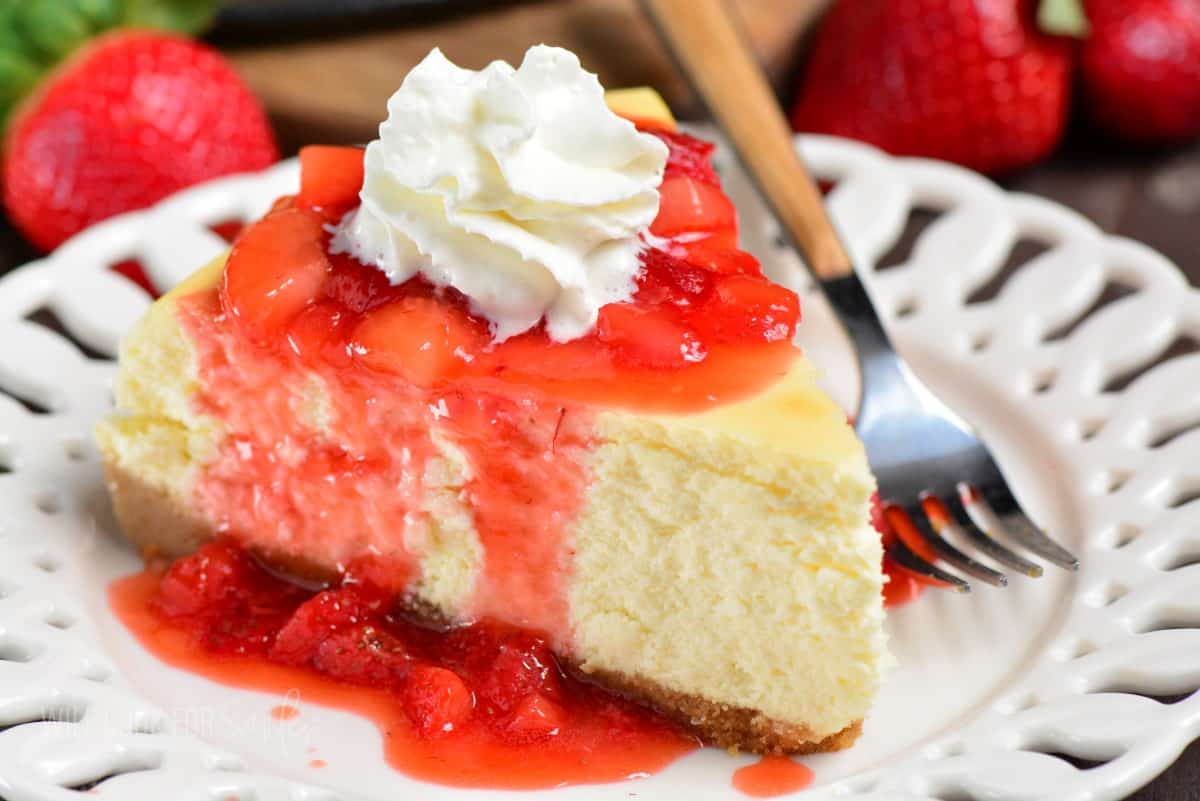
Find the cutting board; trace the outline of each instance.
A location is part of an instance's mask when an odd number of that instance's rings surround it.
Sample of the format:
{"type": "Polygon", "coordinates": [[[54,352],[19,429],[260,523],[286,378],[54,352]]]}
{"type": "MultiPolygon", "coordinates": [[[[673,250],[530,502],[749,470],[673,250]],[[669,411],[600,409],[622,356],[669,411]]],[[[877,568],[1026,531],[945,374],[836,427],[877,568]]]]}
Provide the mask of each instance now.
{"type": "MultiPolygon", "coordinates": [[[[560,45],[578,53],[585,67],[597,73],[606,87],[650,84],[661,91],[681,117],[697,116],[701,111],[633,0],[547,0],[543,2],[499,3],[482,11],[460,12],[429,21],[376,30],[228,45],[225,51],[271,113],[284,148],[290,150],[308,142],[360,142],[373,139],[387,100],[408,70],[436,45],[460,65],[477,69],[497,58],[517,63],[528,46],[539,43],[560,45]]],[[[782,89],[794,71],[801,41],[828,0],[731,0],[732,7],[773,80],[782,89]]]]}

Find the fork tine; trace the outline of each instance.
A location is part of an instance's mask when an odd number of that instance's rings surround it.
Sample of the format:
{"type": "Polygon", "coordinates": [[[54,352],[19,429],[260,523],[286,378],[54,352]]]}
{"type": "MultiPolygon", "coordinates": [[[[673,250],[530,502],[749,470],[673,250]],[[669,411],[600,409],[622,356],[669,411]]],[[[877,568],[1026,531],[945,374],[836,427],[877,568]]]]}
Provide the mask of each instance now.
{"type": "Polygon", "coordinates": [[[945,539],[933,529],[920,505],[914,505],[904,510],[924,541],[930,545],[940,558],[969,574],[994,586],[1007,586],[1007,577],[970,557],[945,539]]]}
{"type": "Polygon", "coordinates": [[[891,561],[905,570],[926,579],[942,583],[958,592],[966,593],[971,591],[970,584],[962,578],[945,571],[917,555],[899,538],[895,538],[885,548],[887,556],[891,561]]]}
{"type": "Polygon", "coordinates": [[[946,502],[940,497],[930,494],[922,496],[922,505],[933,527],[940,535],[944,530],[954,532],[970,541],[991,558],[1004,565],[1029,577],[1036,578],[1044,575],[1042,566],[1026,559],[1006,547],[992,536],[977,526],[967,513],[960,500],[956,495],[951,495],[946,502]]]}
{"type": "Polygon", "coordinates": [[[974,486],[964,484],[959,486],[960,499],[971,517],[983,518],[980,527],[986,531],[1000,531],[1022,546],[1063,568],[1074,571],[1079,568],[1079,561],[1075,556],[1050,538],[1026,516],[1007,488],[995,487],[996,491],[1004,491],[1006,504],[1011,510],[1002,515],[998,514],[981,492],[974,486]]]}

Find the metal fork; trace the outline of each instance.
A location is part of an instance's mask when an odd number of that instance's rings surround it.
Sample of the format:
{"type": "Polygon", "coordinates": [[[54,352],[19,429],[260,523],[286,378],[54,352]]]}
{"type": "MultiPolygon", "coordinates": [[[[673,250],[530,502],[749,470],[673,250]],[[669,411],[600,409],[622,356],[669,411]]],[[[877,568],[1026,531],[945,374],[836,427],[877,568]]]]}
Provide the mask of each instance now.
{"type": "Polygon", "coordinates": [[[998,565],[1032,577],[1041,576],[1042,566],[1017,553],[1006,541],[1071,571],[1078,568],[1078,560],[1034,525],[1022,509],[990,453],[970,426],[935,397],[898,356],[847,252],[824,209],[821,194],[795,150],[792,136],[763,74],[721,0],[641,0],[665,44],[713,116],[819,282],[855,346],[861,362],[863,396],[855,425],[878,481],[886,519],[896,536],[890,539],[886,552],[895,564],[929,581],[964,592],[970,589],[968,581],[936,564],[941,561],[972,577],[1000,587],[1008,583],[1005,574],[970,555],[963,549],[973,547],[998,565]]]}

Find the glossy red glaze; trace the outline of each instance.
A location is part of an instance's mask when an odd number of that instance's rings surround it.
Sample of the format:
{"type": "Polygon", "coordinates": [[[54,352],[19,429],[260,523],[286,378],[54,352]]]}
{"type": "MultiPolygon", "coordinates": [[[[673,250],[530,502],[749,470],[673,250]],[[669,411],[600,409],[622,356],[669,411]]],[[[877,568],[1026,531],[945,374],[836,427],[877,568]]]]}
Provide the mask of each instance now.
{"type": "Polygon", "coordinates": [[[553,343],[540,328],[499,343],[492,343],[487,323],[471,314],[465,299],[454,290],[436,289],[419,277],[393,288],[379,270],[344,256],[328,256],[328,233],[313,221],[336,222],[354,204],[350,184],[361,179],[361,151],[347,148],[307,148],[302,153],[302,193],[244,231],[227,262],[222,305],[254,341],[280,348],[290,345],[310,367],[315,362],[352,363],[380,373],[397,375],[421,387],[457,386],[488,387],[500,392],[531,391],[564,401],[661,411],[691,411],[749,396],[785,374],[798,352],[789,344],[801,314],[795,294],[764,279],[756,259],[736,248],[736,214],[710,166],[711,146],[687,135],[658,131],[670,149],[659,214],[651,228],[656,245],[645,249],[636,293],[629,302],[606,306],[593,333],[568,343],[553,343]]]}
{"type": "MultiPolygon", "coordinates": [[[[174,564],[165,574],[148,571],[117,581],[109,590],[113,611],[152,653],[168,663],[233,686],[281,693],[297,689],[306,701],[358,713],[374,721],[383,733],[385,755],[392,767],[416,778],[456,786],[527,789],[620,780],[656,772],[699,745],[666,722],[564,671],[543,637],[489,621],[441,631],[420,624],[391,602],[392,595],[351,573],[325,590],[304,589],[267,571],[229,541],[219,541],[174,564]]],[[[286,703],[271,710],[274,718],[287,722],[300,711],[286,703]]]]}
{"type": "Polygon", "coordinates": [[[758,798],[773,797],[792,793],[808,787],[813,781],[813,772],[808,767],[785,756],[765,756],[756,763],[740,768],[734,773],[732,782],[734,787],[745,795],[758,798]]]}

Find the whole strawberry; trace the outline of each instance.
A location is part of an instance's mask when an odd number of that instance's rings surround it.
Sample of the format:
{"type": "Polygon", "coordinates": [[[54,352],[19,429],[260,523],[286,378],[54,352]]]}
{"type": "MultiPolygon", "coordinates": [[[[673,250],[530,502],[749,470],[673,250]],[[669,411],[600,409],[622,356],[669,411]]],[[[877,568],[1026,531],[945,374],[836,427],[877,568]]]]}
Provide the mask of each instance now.
{"type": "MultiPolygon", "coordinates": [[[[113,215],[150,204],[181,188],[220,175],[263,168],[278,159],[277,147],[262,107],[223,58],[211,48],[170,32],[123,27],[115,5],[98,0],[76,6],[74,0],[30,0],[0,11],[0,57],[0,111],[7,115],[2,152],[3,203],[11,220],[36,247],[49,251],[82,228],[113,215]],[[69,7],[110,8],[112,19],[100,21],[64,11],[69,7]]],[[[174,2],[174,6],[196,8],[203,4],[174,2]]],[[[150,2],[125,4],[145,11],[150,2]]],[[[164,21],[179,21],[166,13],[164,21]]]]}
{"type": "Polygon", "coordinates": [[[1071,41],[1042,34],[1037,26],[1037,2],[1033,0],[836,0],[817,34],[791,117],[797,130],[841,135],[865,141],[893,153],[946,159],[991,174],[1008,172],[1037,162],[1054,148],[1063,134],[1069,105],[1073,56],[1071,41]]]}
{"type": "Polygon", "coordinates": [[[1129,141],[1153,144],[1178,142],[1200,136],[1200,3],[1196,0],[1086,0],[1084,6],[1092,30],[1081,49],[1081,80],[1090,118],[1112,133],[1129,141]]]}

